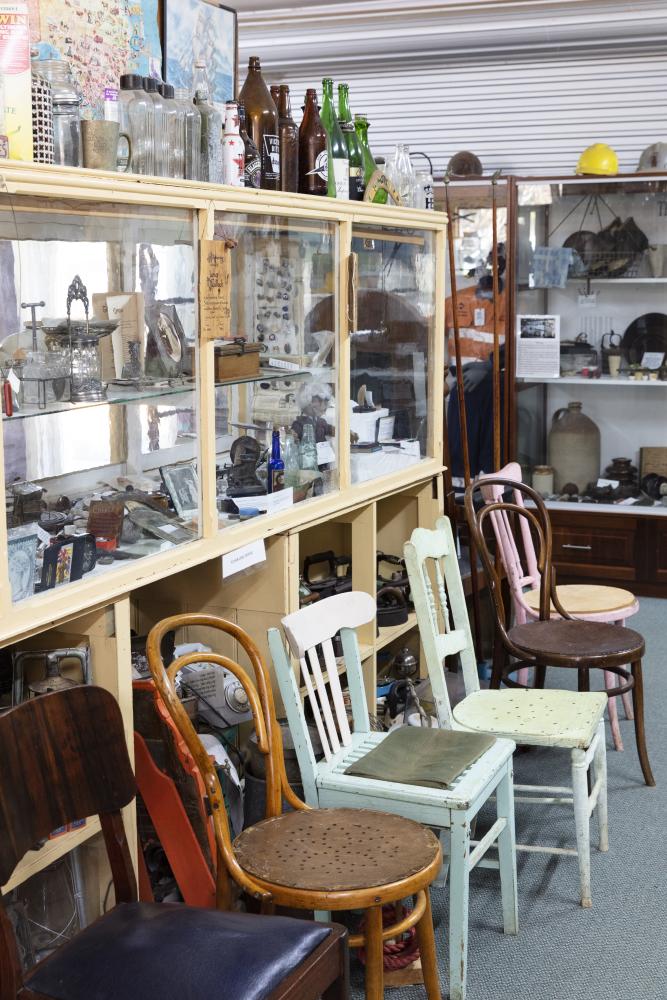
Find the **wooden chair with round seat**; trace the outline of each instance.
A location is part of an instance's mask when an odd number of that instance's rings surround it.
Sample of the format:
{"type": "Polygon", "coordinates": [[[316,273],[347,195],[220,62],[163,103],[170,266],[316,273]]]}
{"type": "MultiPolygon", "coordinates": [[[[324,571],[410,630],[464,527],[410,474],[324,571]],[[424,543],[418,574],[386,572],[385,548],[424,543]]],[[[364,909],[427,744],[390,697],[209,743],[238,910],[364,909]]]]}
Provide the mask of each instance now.
{"type": "Polygon", "coordinates": [[[494,475],[468,485],[465,495],[466,517],[474,543],[481,556],[494,607],[497,635],[501,642],[495,646],[492,686],[498,688],[503,681],[507,686],[522,687],[510,676],[521,669],[534,668],[537,688],[544,688],[547,667],[577,669],[579,691],[589,691],[591,669],[618,677],[618,686],[605,690],[609,698],[632,691],[636,742],[643,775],[647,785],[655,785],[645,741],[642,660],[645,647],[643,637],[636,631],[605,622],[584,620],[573,617],[562,604],[557,591],[552,563],[552,537],[550,521],[542,496],[525,484],[494,475]],[[496,513],[507,512],[525,520],[534,533],[537,543],[537,567],[540,579],[539,618],[508,628],[500,578],[484,532],[485,524],[496,513]],[[474,496],[479,490],[497,488],[512,489],[531,502],[531,507],[503,500],[495,500],[477,509],[474,496]],[[559,617],[553,618],[554,609],[559,617]]]}
{"type": "MultiPolygon", "coordinates": [[[[510,515],[505,511],[493,511],[491,520],[501,561],[509,584],[516,624],[520,624],[539,619],[539,608],[541,576],[538,567],[533,537],[527,519],[519,518],[518,530],[513,530],[510,515]]],[[[562,605],[571,616],[584,620],[624,625],[626,620],[638,611],[639,604],[634,594],[624,588],[590,584],[557,585],[557,595],[562,605]]],[[[608,713],[615,749],[624,750],[618,718],[616,697],[608,700],[608,713]]],[[[499,486],[483,486],[490,476],[480,476],[481,494],[488,504],[502,499],[504,489],[499,486]]],[[[516,484],[521,484],[521,466],[513,461],[500,470],[497,475],[516,484]]],[[[627,719],[634,720],[630,693],[626,692],[622,697],[627,719]]],[[[605,688],[613,688],[616,682],[613,674],[608,671],[605,675],[605,688]]],[[[512,494],[516,505],[524,506],[521,491],[514,488],[512,494]]],[[[557,617],[557,611],[553,607],[552,614],[557,617]]]]}
{"type": "Polygon", "coordinates": [[[218,906],[230,908],[234,883],[260,905],[262,912],[271,913],[276,906],[309,911],[365,910],[365,933],[350,936],[351,947],[366,947],[366,1000],[383,998],[383,943],[416,926],[427,1000],[440,1000],[429,887],[441,868],[442,856],[439,841],[429,829],[409,819],[365,809],[311,809],[296,796],[286,779],[280,731],[276,721],[271,683],[260,652],[247,634],[235,624],[207,614],[187,613],[164,619],[150,631],[147,643],[148,662],[158,691],[200,770],[207,790],[218,854],[216,867],[218,906]],[[266,819],[247,828],[232,842],[221,788],[213,765],[176,693],[176,676],[183,667],[201,662],[212,663],[234,673],[247,691],[255,725],[258,747],[266,761],[266,819]],[[185,628],[217,629],[238,641],[253,669],[255,684],[239,664],[220,654],[196,652],[181,656],[165,667],[160,650],[166,633],[185,628]],[[383,927],[382,907],[415,896],[413,911],[389,927],[383,927]],[[283,798],[295,811],[283,813],[283,798]]]}

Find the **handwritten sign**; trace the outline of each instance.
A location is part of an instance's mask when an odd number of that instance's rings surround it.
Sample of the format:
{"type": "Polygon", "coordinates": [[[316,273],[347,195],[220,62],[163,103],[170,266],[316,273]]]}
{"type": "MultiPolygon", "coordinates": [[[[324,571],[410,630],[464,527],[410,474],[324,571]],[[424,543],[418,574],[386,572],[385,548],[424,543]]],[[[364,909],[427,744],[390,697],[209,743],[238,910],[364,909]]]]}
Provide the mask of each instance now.
{"type": "Polygon", "coordinates": [[[230,250],[228,244],[222,240],[201,240],[199,292],[200,320],[200,334],[202,342],[217,339],[231,339],[231,269],[230,250]]]}

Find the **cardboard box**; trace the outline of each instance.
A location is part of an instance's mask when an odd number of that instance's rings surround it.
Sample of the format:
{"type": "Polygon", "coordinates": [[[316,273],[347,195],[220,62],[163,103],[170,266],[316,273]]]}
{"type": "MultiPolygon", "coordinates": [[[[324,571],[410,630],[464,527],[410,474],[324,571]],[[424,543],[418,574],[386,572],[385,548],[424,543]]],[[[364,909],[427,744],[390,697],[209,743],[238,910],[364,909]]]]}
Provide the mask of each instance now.
{"type": "Polygon", "coordinates": [[[0,1],[0,75],[2,79],[0,86],[0,98],[4,111],[4,123],[0,120],[0,132],[8,137],[9,159],[28,161],[33,161],[30,42],[28,7],[26,3],[0,1]]]}

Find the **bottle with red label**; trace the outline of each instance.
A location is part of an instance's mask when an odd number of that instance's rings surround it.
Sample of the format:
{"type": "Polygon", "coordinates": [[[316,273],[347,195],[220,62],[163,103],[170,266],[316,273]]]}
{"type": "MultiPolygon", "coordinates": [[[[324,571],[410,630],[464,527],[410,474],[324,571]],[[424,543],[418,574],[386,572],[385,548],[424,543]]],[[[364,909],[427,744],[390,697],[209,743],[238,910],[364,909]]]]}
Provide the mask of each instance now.
{"type": "Polygon", "coordinates": [[[237,102],[226,102],[225,111],[225,124],[222,143],[223,149],[223,183],[235,186],[244,186],[245,150],[244,142],[240,135],[240,127],[238,107],[237,102]]]}

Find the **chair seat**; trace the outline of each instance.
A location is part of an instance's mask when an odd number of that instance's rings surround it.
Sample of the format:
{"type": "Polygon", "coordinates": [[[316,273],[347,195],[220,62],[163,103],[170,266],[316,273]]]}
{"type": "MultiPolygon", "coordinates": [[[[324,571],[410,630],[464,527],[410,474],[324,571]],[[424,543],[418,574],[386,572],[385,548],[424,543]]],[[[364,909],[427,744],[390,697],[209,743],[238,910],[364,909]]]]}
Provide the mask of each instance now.
{"type": "MultiPolygon", "coordinates": [[[[635,597],[630,591],[616,587],[587,584],[557,585],[557,593],[560,603],[568,613],[575,615],[599,615],[606,614],[615,615],[620,612],[630,615],[637,611],[637,602],[635,597]]],[[[524,602],[535,612],[539,612],[540,588],[523,593],[524,602]]]]}
{"type": "Polygon", "coordinates": [[[467,729],[486,732],[515,740],[518,744],[555,746],[584,749],[590,746],[606,707],[607,697],[604,692],[579,693],[555,689],[535,690],[504,689],[478,691],[469,695],[453,709],[455,723],[467,729]]]}
{"type": "Polygon", "coordinates": [[[118,905],[43,962],[26,978],[27,987],[55,1000],[147,1000],[153,997],[163,1000],[227,1000],[232,997],[247,1000],[263,1000],[332,933],[328,926],[295,919],[200,909],[179,904],[133,903],[118,905]]]}
{"type": "Polygon", "coordinates": [[[363,809],[319,809],[286,813],[261,822],[243,831],[234,842],[236,857],[245,870],[265,882],[305,891],[337,893],[389,885],[407,879],[429,867],[439,853],[439,843],[431,831],[414,821],[395,815],[363,809]],[[388,850],[386,845],[405,844],[405,851],[388,850]]]}
{"type": "Polygon", "coordinates": [[[552,619],[548,621],[535,621],[516,626],[509,631],[510,641],[526,654],[526,658],[536,657],[542,664],[556,666],[621,665],[641,659],[644,651],[643,637],[634,630],[603,622],[595,622],[576,620],[552,619]]]}

